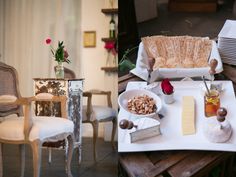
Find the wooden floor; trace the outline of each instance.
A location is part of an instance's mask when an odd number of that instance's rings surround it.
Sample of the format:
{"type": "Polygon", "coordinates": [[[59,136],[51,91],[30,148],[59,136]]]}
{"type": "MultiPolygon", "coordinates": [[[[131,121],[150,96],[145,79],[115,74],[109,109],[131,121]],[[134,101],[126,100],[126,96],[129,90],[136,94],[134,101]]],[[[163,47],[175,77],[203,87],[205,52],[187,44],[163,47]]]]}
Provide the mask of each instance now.
{"type": "MultiPolygon", "coordinates": [[[[72,164],[72,173],[74,177],[113,177],[118,176],[117,167],[117,162],[118,156],[117,152],[113,151],[110,142],[105,142],[101,139],[98,140],[98,162],[94,163],[93,159],[92,146],[92,138],[83,138],[82,158],[82,162],[79,166],[76,157],[76,153],[74,153],[72,164]]],[[[64,168],[64,155],[63,151],[57,150],[53,151],[52,159],[52,163],[50,165],[47,161],[48,157],[47,149],[44,149],[42,155],[41,177],[65,177],[66,175],[64,168]]],[[[19,177],[20,172],[18,147],[15,145],[3,145],[3,177],[19,177]]],[[[33,177],[32,158],[30,146],[26,146],[26,160],[25,177],[33,177]]]]}

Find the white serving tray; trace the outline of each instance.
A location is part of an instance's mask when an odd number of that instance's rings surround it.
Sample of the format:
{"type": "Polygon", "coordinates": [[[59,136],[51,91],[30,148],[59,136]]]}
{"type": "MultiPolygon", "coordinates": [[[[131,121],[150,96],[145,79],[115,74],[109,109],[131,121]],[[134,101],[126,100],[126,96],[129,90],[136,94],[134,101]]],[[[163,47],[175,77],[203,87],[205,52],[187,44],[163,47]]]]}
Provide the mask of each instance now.
{"type": "MultiPolygon", "coordinates": [[[[170,82],[174,85],[175,92],[174,92],[176,101],[172,104],[167,105],[163,102],[163,110],[161,111],[165,117],[160,120],[159,118],[162,135],[151,138],[134,143],[130,143],[129,130],[124,130],[118,127],[118,152],[132,152],[145,151],[168,150],[206,150],[229,151],[236,151],[236,134],[235,136],[236,128],[236,101],[232,83],[231,81],[214,81],[214,83],[222,83],[224,89],[220,96],[221,102],[221,106],[227,108],[228,112],[226,118],[231,124],[233,131],[231,138],[225,143],[212,143],[207,140],[203,133],[203,127],[204,123],[207,119],[204,114],[204,110],[203,97],[201,86],[202,86],[202,81],[181,81],[177,82],[170,82]],[[182,97],[185,96],[193,96],[195,99],[196,117],[195,115],[196,123],[196,134],[192,135],[182,135],[181,123],[182,97]]],[[[126,118],[133,121],[137,119],[136,117],[132,116],[125,111],[121,109],[118,116],[118,122],[122,119],[126,118]]],[[[142,88],[146,86],[146,82],[129,82],[127,88],[127,89],[142,88]]],[[[163,101],[162,95],[160,96],[163,101]]]]}
{"type": "MultiPolygon", "coordinates": [[[[163,78],[180,78],[188,76],[189,77],[200,77],[204,75],[207,79],[211,80],[211,76],[209,73],[210,67],[208,66],[209,67],[193,68],[161,68],[154,70],[151,74],[150,82],[151,80],[151,82],[162,79],[163,78]]],[[[136,67],[130,71],[133,74],[139,77],[144,80],[148,81],[148,73],[147,68],[149,68],[148,65],[148,60],[147,62],[148,57],[143,45],[142,42],[139,45],[138,57],[136,63],[136,67]]],[[[223,71],[223,66],[219,52],[215,41],[212,41],[212,50],[209,59],[209,64],[212,59],[216,59],[218,62],[218,64],[216,68],[216,73],[219,73],[223,71]]]]}

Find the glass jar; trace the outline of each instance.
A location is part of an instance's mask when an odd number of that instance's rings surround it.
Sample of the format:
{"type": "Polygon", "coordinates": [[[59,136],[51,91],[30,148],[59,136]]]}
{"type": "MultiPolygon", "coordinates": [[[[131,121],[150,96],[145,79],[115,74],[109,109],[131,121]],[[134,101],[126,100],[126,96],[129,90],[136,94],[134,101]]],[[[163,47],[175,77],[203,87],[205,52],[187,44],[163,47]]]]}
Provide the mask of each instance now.
{"type": "Polygon", "coordinates": [[[216,116],[217,110],[219,109],[220,105],[220,98],[219,91],[215,90],[210,90],[210,94],[209,95],[206,91],[204,98],[204,102],[205,116],[207,117],[216,116]]]}

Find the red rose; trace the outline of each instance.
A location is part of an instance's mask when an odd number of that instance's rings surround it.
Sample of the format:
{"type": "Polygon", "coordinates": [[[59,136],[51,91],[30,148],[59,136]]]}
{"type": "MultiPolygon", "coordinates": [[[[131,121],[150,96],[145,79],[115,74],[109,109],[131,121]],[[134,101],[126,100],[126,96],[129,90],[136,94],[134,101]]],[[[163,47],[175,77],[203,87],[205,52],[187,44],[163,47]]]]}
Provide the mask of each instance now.
{"type": "Polygon", "coordinates": [[[47,39],[46,40],[46,44],[50,44],[51,43],[51,39],[49,38],[47,39]]]}
{"type": "Polygon", "coordinates": [[[116,49],[115,42],[111,41],[109,41],[105,43],[104,48],[107,49],[108,52],[113,52],[111,53],[115,56],[117,52],[116,49]]]}
{"type": "Polygon", "coordinates": [[[174,89],[169,80],[170,79],[165,79],[161,82],[161,86],[163,93],[168,95],[172,94],[174,89]]]}
{"type": "Polygon", "coordinates": [[[115,48],[115,43],[113,42],[106,42],[104,48],[107,49],[111,49],[115,48]]]}

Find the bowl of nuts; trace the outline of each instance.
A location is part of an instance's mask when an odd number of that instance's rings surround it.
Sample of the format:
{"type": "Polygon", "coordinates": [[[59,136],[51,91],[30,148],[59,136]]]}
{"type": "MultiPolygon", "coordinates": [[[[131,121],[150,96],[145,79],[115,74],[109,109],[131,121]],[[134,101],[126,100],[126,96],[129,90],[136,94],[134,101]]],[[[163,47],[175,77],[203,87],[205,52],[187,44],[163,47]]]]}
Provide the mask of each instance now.
{"type": "Polygon", "coordinates": [[[132,90],[128,90],[119,95],[118,102],[119,106],[129,113],[130,113],[137,117],[151,117],[158,113],[161,109],[162,105],[160,97],[158,96],[154,93],[148,90],[144,89],[134,89],[132,90]]]}

